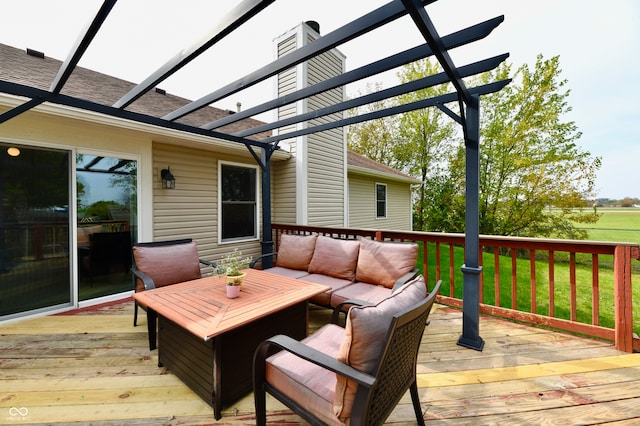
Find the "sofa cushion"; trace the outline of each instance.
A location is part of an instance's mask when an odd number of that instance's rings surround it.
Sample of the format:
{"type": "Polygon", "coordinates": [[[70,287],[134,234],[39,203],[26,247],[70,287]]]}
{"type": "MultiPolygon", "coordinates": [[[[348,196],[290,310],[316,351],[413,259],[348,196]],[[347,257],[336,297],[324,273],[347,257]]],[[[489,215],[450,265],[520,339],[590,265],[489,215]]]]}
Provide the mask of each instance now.
{"type": "Polygon", "coordinates": [[[333,308],[348,299],[356,299],[376,304],[390,296],[392,293],[392,289],[379,285],[372,285],[372,284],[356,282],[348,286],[338,289],[331,294],[330,304],[333,308]]]}
{"type": "MultiPolygon", "coordinates": [[[[335,417],[329,417],[333,411],[336,385],[336,374],[331,371],[300,358],[286,351],[282,351],[266,359],[266,381],[285,393],[289,397],[316,415],[328,424],[335,424],[337,420],[335,417]]],[[[330,324],[324,326],[302,341],[303,343],[328,355],[335,358],[344,335],[344,329],[336,325],[330,324]]]]}
{"type": "Polygon", "coordinates": [[[360,240],[342,240],[324,236],[318,236],[315,248],[309,267],[309,273],[322,274],[351,281],[355,279],[356,264],[357,264],[360,247],[360,240]]]}
{"type": "Polygon", "coordinates": [[[412,271],[416,266],[418,252],[418,248],[417,244],[411,243],[399,243],[385,242],[370,240],[362,240],[360,246],[358,262],[356,272],[356,280],[373,284],[382,285],[389,288],[393,287],[396,281],[404,275],[412,271]]]}
{"type": "Polygon", "coordinates": [[[324,306],[330,306],[332,292],[349,286],[354,283],[352,281],[321,274],[310,274],[300,278],[306,281],[324,285],[331,287],[330,289],[311,298],[310,301],[316,304],[324,306]]]}
{"type": "Polygon", "coordinates": [[[276,260],[276,266],[292,269],[307,271],[314,252],[316,243],[317,235],[304,236],[287,234],[282,234],[280,238],[280,243],[278,247],[278,254],[276,260]]]}
{"type": "MultiPolygon", "coordinates": [[[[133,253],[137,269],[150,276],[153,280],[156,287],[160,287],[171,284],[197,279],[201,277],[201,273],[196,242],[192,242],[165,246],[133,246],[133,253]]],[[[140,291],[138,283],[135,290],[140,291]]]]}
{"type": "MultiPolygon", "coordinates": [[[[417,303],[426,297],[427,289],[422,276],[419,276],[386,299],[373,306],[360,307],[356,306],[351,308],[348,313],[344,338],[341,343],[337,359],[365,373],[372,374],[378,365],[385,343],[385,338],[393,316],[403,310],[417,303]]],[[[350,417],[351,411],[357,388],[357,384],[338,375],[336,385],[336,392],[334,406],[335,414],[343,419],[350,417]]]]}
{"type": "Polygon", "coordinates": [[[285,267],[276,266],[263,270],[267,272],[287,277],[297,279],[304,278],[310,274],[305,270],[301,270],[288,268],[285,267]]]}

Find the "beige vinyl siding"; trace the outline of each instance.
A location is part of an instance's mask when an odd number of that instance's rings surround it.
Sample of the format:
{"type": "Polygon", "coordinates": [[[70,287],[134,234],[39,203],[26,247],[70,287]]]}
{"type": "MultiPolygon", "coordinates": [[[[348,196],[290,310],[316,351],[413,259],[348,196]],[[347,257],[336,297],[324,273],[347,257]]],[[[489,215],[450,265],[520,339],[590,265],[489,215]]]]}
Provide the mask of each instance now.
{"type": "MultiPolygon", "coordinates": [[[[337,128],[308,136],[308,212],[309,224],[328,226],[344,226],[345,195],[344,188],[345,153],[344,149],[343,128],[337,128]]],[[[342,73],[342,60],[331,51],[309,61],[308,78],[308,84],[312,85],[342,73]]],[[[337,88],[309,98],[307,106],[309,111],[320,109],[329,105],[341,102],[344,98],[343,88],[337,88]]],[[[342,112],[328,116],[320,117],[310,121],[309,126],[315,126],[342,118],[342,112]]]]}
{"type": "Polygon", "coordinates": [[[349,222],[348,226],[358,228],[368,228],[411,231],[411,194],[410,185],[403,183],[376,178],[357,175],[349,175],[349,222]],[[376,183],[387,185],[387,218],[376,218],[376,183]]]}
{"type": "MultiPolygon", "coordinates": [[[[258,241],[235,243],[231,245],[218,245],[218,160],[232,161],[250,166],[256,166],[251,160],[234,158],[226,155],[222,156],[212,151],[206,151],[165,144],[153,143],[153,202],[154,240],[159,241],[186,238],[193,238],[197,243],[200,257],[211,260],[217,260],[232,247],[241,249],[246,255],[252,256],[260,253],[260,245],[258,241]],[[160,170],[169,166],[176,179],[176,187],[173,191],[161,188],[160,170]]],[[[261,213],[258,209],[258,221],[261,221],[261,213]]],[[[259,224],[259,231],[263,227],[259,224]]]]}
{"type": "MultiPolygon", "coordinates": [[[[272,221],[282,223],[296,223],[296,162],[293,158],[288,161],[277,163],[272,163],[272,221]]],[[[297,89],[296,68],[294,67],[278,74],[278,96],[282,96],[293,92],[297,89]]],[[[296,34],[291,35],[277,44],[278,57],[285,55],[296,49],[296,34]]],[[[279,107],[277,117],[281,120],[295,116],[297,112],[295,103],[279,107]]],[[[295,130],[296,126],[292,125],[278,130],[281,133],[287,133],[295,130]]],[[[285,141],[291,144],[291,153],[294,158],[297,153],[296,144],[291,141],[285,141]]]]}

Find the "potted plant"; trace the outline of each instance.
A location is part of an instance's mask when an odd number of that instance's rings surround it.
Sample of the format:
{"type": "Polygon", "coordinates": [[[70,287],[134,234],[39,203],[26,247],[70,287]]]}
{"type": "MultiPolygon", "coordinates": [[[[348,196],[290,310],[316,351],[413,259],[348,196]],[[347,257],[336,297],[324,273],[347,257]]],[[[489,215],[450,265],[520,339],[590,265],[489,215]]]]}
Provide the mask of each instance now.
{"type": "Polygon", "coordinates": [[[216,267],[216,274],[227,279],[227,292],[233,295],[241,290],[246,275],[244,271],[249,265],[251,261],[251,257],[244,257],[241,251],[236,248],[232,252],[227,254],[221,258],[216,267]],[[237,287],[236,289],[229,287],[237,287]]]}

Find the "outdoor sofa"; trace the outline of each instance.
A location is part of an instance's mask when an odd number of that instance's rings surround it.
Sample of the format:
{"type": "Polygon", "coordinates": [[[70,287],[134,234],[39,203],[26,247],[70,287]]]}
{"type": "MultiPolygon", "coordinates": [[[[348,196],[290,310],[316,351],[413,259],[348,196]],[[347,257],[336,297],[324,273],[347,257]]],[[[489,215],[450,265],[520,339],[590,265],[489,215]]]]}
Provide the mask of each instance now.
{"type": "Polygon", "coordinates": [[[264,271],[329,286],[329,290],[312,298],[311,302],[326,307],[335,308],[348,300],[354,299],[375,304],[389,297],[393,291],[417,276],[419,271],[416,267],[418,247],[415,243],[386,242],[367,239],[339,239],[318,235],[303,235],[281,234],[277,253],[272,253],[255,258],[250,266],[254,267],[267,256],[273,256],[275,260],[274,266],[264,271]]]}

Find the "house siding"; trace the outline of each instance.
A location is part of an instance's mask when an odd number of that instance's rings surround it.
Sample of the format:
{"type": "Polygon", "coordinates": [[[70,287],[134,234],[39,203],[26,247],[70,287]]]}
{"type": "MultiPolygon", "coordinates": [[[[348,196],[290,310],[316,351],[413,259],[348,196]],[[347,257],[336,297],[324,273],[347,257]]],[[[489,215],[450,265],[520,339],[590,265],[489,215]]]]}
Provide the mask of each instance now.
{"type": "MultiPolygon", "coordinates": [[[[308,136],[308,186],[309,190],[308,207],[309,223],[314,225],[331,226],[344,226],[345,194],[345,175],[346,161],[342,128],[337,128],[308,136]]],[[[343,72],[343,60],[332,50],[309,61],[308,80],[309,85],[316,84],[343,72]]],[[[344,88],[337,88],[309,98],[307,107],[310,112],[342,101],[344,97],[344,88]]],[[[309,125],[314,126],[341,119],[343,114],[337,113],[328,116],[320,117],[310,121],[309,125]]]]}
{"type": "MultiPolygon", "coordinates": [[[[292,160],[279,163],[272,165],[272,218],[273,222],[290,223],[296,223],[297,209],[296,196],[297,192],[296,171],[296,162],[297,148],[296,144],[292,142],[291,147],[292,160]]],[[[297,88],[297,76],[295,67],[278,74],[277,80],[277,91],[279,97],[294,92],[297,88]]],[[[276,44],[277,57],[285,55],[296,49],[296,35],[294,34],[276,44]]],[[[289,118],[295,116],[297,112],[296,104],[294,103],[278,108],[277,120],[289,118]]],[[[294,131],[297,127],[294,125],[279,129],[279,133],[294,131]]]]}
{"type": "MultiPolygon", "coordinates": [[[[216,260],[229,250],[226,244],[218,244],[218,197],[218,165],[221,160],[254,166],[254,162],[232,156],[224,155],[211,151],[206,151],[159,143],[153,143],[153,202],[154,240],[168,240],[184,238],[193,238],[198,244],[200,258],[216,260]],[[176,190],[162,189],[159,170],[171,166],[171,171],[176,179],[176,190]]],[[[233,247],[241,249],[245,255],[259,255],[260,247],[256,240],[244,242],[233,243],[233,247]]],[[[258,213],[259,231],[262,227],[260,211],[258,213]]]]}
{"type": "Polygon", "coordinates": [[[356,175],[349,175],[349,227],[382,229],[407,231],[412,230],[411,215],[412,215],[411,192],[410,185],[403,183],[371,177],[356,175]],[[387,184],[387,218],[376,218],[376,212],[375,187],[376,183],[387,184]]]}

